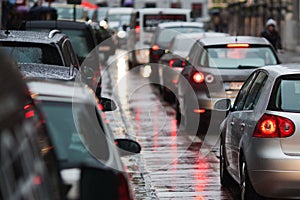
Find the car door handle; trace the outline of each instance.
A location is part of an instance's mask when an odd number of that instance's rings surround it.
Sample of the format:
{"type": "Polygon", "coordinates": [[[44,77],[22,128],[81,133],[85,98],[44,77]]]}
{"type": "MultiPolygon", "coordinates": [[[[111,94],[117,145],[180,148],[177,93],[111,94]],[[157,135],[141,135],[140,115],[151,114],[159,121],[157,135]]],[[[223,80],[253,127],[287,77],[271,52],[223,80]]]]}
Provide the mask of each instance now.
{"type": "Polygon", "coordinates": [[[232,126],[234,126],[234,122],[233,121],[229,124],[232,126]]]}
{"type": "Polygon", "coordinates": [[[242,123],[240,124],[243,129],[246,125],[245,123],[244,123],[242,123]]]}

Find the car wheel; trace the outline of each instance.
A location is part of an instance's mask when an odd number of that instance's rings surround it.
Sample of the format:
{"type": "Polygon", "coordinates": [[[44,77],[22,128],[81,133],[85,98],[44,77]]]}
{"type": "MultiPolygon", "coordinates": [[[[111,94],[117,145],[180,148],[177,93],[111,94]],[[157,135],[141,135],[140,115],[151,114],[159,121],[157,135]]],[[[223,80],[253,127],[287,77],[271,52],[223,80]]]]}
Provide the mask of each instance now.
{"type": "Polygon", "coordinates": [[[222,186],[228,187],[230,184],[231,177],[227,169],[225,158],[225,154],[224,156],[225,151],[225,147],[222,141],[220,143],[220,150],[219,148],[220,154],[220,181],[222,186]]]}
{"type": "Polygon", "coordinates": [[[263,200],[264,198],[258,195],[254,189],[251,183],[248,175],[246,163],[244,158],[242,158],[240,169],[240,186],[241,196],[241,200],[263,200]]]}

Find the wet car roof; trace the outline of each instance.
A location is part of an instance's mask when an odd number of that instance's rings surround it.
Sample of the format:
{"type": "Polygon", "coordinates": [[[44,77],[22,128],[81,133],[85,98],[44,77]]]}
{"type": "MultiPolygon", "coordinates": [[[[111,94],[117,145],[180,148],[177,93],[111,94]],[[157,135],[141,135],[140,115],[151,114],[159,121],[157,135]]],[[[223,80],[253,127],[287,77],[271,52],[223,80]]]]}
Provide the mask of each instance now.
{"type": "Polygon", "coordinates": [[[160,23],[158,26],[161,28],[177,27],[182,27],[180,26],[187,27],[185,26],[189,27],[191,26],[195,27],[199,27],[203,28],[204,26],[205,25],[201,22],[163,22],[165,23],[160,23]]]}
{"type": "Polygon", "coordinates": [[[30,27],[34,28],[38,25],[39,28],[43,28],[52,29],[52,27],[56,27],[58,29],[63,29],[61,28],[68,29],[82,29],[88,26],[89,24],[89,23],[81,21],[77,21],[59,20],[38,20],[34,21],[27,21],[26,24],[26,29],[30,30],[30,27]]]}
{"type": "Polygon", "coordinates": [[[57,100],[65,102],[93,103],[98,102],[97,97],[96,99],[94,92],[87,85],[77,82],[68,82],[56,80],[47,80],[32,78],[27,78],[26,81],[28,85],[30,90],[37,100],[52,100],[57,101],[57,100]]]}
{"type": "Polygon", "coordinates": [[[244,43],[262,45],[269,45],[270,43],[264,38],[259,37],[243,36],[227,36],[229,37],[211,38],[204,38],[199,40],[204,46],[217,45],[222,45],[232,43],[244,43]]]}
{"type": "Polygon", "coordinates": [[[9,30],[8,32],[4,30],[1,30],[0,33],[0,42],[4,41],[19,42],[37,43],[48,44],[53,42],[58,41],[63,38],[68,36],[60,33],[57,33],[53,34],[53,37],[49,37],[49,33],[38,32],[30,31],[13,31],[9,30]]]}
{"type": "Polygon", "coordinates": [[[272,76],[277,77],[283,75],[289,75],[296,74],[300,74],[300,63],[290,63],[292,64],[287,64],[275,65],[262,67],[261,69],[264,70],[268,71],[272,76]]]}
{"type": "Polygon", "coordinates": [[[77,69],[63,66],[53,65],[42,64],[32,63],[19,63],[19,68],[22,74],[26,77],[33,77],[37,78],[52,79],[64,80],[68,81],[75,80],[76,77],[79,73],[77,69]]]}

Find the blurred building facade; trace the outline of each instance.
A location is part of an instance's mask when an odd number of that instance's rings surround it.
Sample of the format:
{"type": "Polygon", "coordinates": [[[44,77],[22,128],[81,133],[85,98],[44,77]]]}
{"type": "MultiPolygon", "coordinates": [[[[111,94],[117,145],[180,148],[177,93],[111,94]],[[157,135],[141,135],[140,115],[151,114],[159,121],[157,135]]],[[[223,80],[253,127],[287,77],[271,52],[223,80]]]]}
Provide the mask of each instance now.
{"type": "Polygon", "coordinates": [[[273,18],[277,24],[277,28],[281,35],[283,46],[287,49],[300,51],[300,33],[297,31],[300,27],[299,0],[209,0],[209,8],[212,21],[212,26],[216,31],[227,32],[233,35],[246,35],[259,36],[261,31],[265,28],[265,23],[269,18],[273,18]]]}

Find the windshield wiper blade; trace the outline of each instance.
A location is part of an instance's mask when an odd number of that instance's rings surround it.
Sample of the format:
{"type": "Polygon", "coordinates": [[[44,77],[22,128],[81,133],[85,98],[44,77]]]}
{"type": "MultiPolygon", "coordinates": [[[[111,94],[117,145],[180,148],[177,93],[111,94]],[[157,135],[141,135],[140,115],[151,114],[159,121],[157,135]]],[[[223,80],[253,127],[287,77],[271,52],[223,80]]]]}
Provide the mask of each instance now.
{"type": "Polygon", "coordinates": [[[255,66],[251,65],[253,66],[249,65],[238,65],[238,69],[254,69],[259,67],[257,66],[255,66]]]}

